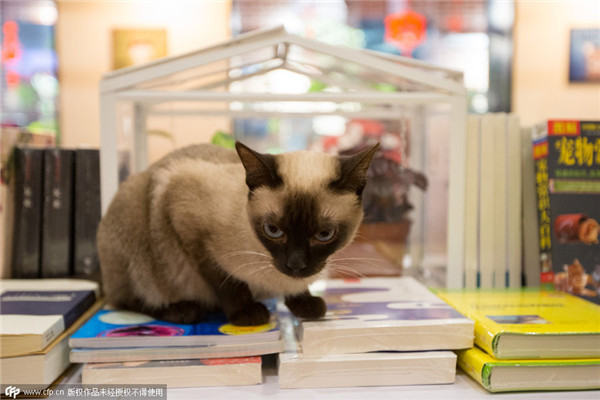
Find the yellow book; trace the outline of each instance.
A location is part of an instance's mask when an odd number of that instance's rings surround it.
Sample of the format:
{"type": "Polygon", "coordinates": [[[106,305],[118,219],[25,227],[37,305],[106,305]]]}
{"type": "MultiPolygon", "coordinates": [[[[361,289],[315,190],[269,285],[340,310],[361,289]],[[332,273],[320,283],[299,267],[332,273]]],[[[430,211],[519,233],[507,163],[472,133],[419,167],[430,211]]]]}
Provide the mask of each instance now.
{"type": "Polygon", "coordinates": [[[456,351],[458,358],[458,366],[470,376],[491,392],[525,391],[530,390],[563,390],[596,389],[600,388],[600,359],[579,359],[547,360],[535,359],[513,360],[497,360],[479,348],[475,347],[471,349],[456,351]]]}
{"type": "Polygon", "coordinates": [[[600,306],[562,292],[548,292],[535,290],[463,290],[455,291],[437,291],[438,295],[457,310],[475,322],[475,344],[497,359],[523,359],[528,358],[539,359],[600,358],[600,306]]]}

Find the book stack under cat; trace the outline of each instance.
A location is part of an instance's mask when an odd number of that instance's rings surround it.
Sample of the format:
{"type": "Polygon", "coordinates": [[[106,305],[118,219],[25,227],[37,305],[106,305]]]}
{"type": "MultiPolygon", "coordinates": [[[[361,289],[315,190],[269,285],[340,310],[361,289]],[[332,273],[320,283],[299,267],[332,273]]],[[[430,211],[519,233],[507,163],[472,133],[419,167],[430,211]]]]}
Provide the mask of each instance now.
{"type": "Polygon", "coordinates": [[[42,280],[35,279],[15,280],[0,280],[0,380],[3,386],[2,394],[6,385],[35,385],[45,389],[61,375],[70,365],[68,341],[69,336],[97,311],[102,306],[102,301],[98,299],[98,284],[90,281],[72,279],[42,280]]]}
{"type": "MultiPolygon", "coordinates": [[[[279,353],[283,348],[279,327],[274,315],[269,323],[260,326],[240,327],[229,324],[222,312],[210,314],[197,324],[176,324],[158,320],[143,314],[106,307],[99,311],[70,338],[71,362],[85,364],[82,370],[82,384],[149,384],[159,382],[171,388],[185,387],[254,385],[262,383],[261,355],[279,353]]],[[[275,302],[265,302],[273,309],[275,302]]]]}
{"type": "Polygon", "coordinates": [[[461,312],[475,321],[475,348],[458,351],[458,366],[489,391],[496,392],[535,390],[571,390],[600,388],[600,306],[565,293],[532,289],[528,290],[464,291],[440,291],[438,295],[461,312]]]}
{"type": "Polygon", "coordinates": [[[312,321],[307,320],[297,321],[284,309],[280,310],[280,321],[286,349],[279,357],[279,387],[284,388],[300,388],[437,384],[454,383],[456,368],[456,356],[451,350],[470,348],[473,344],[473,322],[453,309],[413,278],[404,277],[400,278],[371,278],[348,280],[328,280],[311,288],[311,293],[324,297],[329,311],[324,319],[312,321]]]}

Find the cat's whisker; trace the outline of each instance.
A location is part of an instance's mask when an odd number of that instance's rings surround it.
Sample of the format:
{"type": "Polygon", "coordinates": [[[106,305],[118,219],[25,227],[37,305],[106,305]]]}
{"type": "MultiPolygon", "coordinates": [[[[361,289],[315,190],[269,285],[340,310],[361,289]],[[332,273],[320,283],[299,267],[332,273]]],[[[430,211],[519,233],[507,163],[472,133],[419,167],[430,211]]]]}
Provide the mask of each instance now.
{"type": "Polygon", "coordinates": [[[328,263],[328,264],[334,272],[336,272],[342,274],[344,273],[351,276],[361,278],[365,278],[366,276],[358,271],[352,268],[345,265],[333,263],[333,262],[328,263]]]}
{"type": "Polygon", "coordinates": [[[372,261],[377,261],[381,262],[383,260],[376,258],[335,258],[329,261],[334,262],[339,262],[346,263],[351,262],[355,265],[366,265],[372,267],[378,271],[384,271],[387,269],[378,263],[372,261]]]}
{"type": "Polygon", "coordinates": [[[241,250],[243,251],[236,251],[228,253],[224,255],[224,259],[228,259],[232,257],[240,256],[253,255],[264,257],[270,257],[270,255],[261,252],[249,251],[241,250]]]}
{"type": "Polygon", "coordinates": [[[249,266],[259,264],[260,268],[260,264],[264,264],[267,262],[263,261],[255,261],[253,262],[245,263],[241,265],[236,267],[233,271],[231,271],[221,283],[220,287],[218,288],[222,288],[225,283],[237,272],[241,269],[249,266]]]}

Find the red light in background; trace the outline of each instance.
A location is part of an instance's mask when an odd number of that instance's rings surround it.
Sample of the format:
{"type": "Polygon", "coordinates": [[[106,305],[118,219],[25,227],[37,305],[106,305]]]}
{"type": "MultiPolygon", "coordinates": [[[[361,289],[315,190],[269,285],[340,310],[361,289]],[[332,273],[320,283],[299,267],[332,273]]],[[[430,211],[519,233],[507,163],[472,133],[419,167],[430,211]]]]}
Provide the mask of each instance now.
{"type": "Polygon", "coordinates": [[[408,10],[403,12],[389,15],[385,17],[384,21],[385,29],[385,41],[393,44],[400,50],[402,55],[410,57],[415,48],[419,46],[426,39],[426,28],[427,22],[425,17],[411,10],[408,10]]]}

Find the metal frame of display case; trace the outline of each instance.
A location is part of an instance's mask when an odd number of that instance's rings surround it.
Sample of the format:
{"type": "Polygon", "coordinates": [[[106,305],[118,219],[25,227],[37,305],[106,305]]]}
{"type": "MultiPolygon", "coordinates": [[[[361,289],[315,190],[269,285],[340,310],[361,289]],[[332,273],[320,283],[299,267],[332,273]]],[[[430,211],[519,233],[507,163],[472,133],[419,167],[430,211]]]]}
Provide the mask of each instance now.
{"type": "Polygon", "coordinates": [[[105,74],[100,83],[101,163],[101,197],[103,214],[119,186],[117,140],[118,128],[117,103],[124,100],[133,104],[133,138],[135,149],[134,171],[142,171],[147,165],[146,118],[150,115],[226,115],[231,117],[290,116],[298,113],[231,108],[232,103],[253,104],[283,102],[323,102],[336,105],[329,111],[305,114],[308,118],[317,115],[340,115],[352,118],[367,118],[392,119],[402,117],[397,107],[442,104],[450,104],[450,131],[449,202],[447,244],[448,254],[447,287],[463,287],[465,191],[465,168],[467,93],[462,81],[462,73],[432,66],[426,63],[402,57],[377,53],[372,51],[335,46],[290,34],[280,27],[240,35],[224,43],[179,56],[167,57],[143,65],[126,68],[105,74]],[[234,92],[227,89],[233,82],[268,73],[277,69],[288,70],[336,86],[338,90],[313,93],[278,93],[234,92]],[[223,61],[228,67],[200,77],[193,74],[197,67],[223,61]],[[266,49],[269,56],[244,64],[231,62],[236,58],[266,49]],[[190,108],[188,104],[209,104],[224,103],[230,106],[220,109],[190,108]],[[382,92],[373,88],[373,84],[382,81],[394,86],[396,91],[382,92]],[[297,48],[318,55],[311,61],[297,56],[297,48]],[[187,104],[187,107],[162,109],[160,105],[166,103],[187,104]],[[198,78],[203,82],[181,89],[176,87],[198,78]],[[358,104],[358,107],[343,108],[344,104],[358,104]]]}

